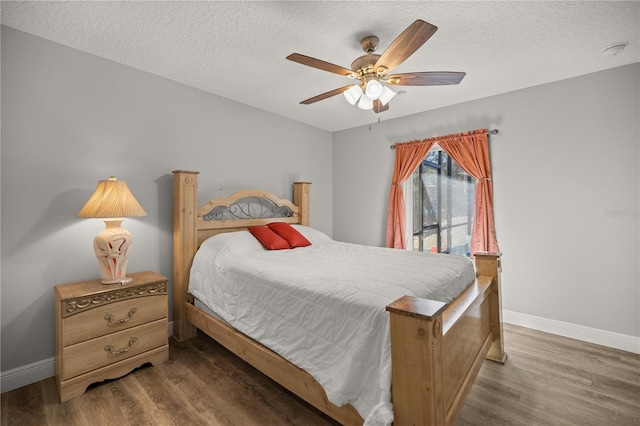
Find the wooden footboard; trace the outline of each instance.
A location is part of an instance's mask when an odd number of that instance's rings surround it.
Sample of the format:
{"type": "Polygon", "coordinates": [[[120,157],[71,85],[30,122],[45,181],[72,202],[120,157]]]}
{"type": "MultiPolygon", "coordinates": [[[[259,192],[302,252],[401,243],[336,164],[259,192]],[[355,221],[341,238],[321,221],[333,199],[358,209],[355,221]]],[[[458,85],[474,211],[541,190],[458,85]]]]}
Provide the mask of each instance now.
{"type": "MultiPolygon", "coordinates": [[[[441,302],[405,296],[388,306],[391,327],[392,391],[395,425],[429,425],[438,426],[451,424],[462,407],[485,357],[502,363],[507,359],[503,349],[500,290],[500,254],[477,253],[475,258],[477,278],[457,299],[448,305],[441,302]]],[[[198,328],[243,359],[309,403],[345,425],[361,425],[364,421],[352,406],[338,407],[329,402],[322,387],[307,373],[278,355],[219,320],[193,305],[193,298],[188,292],[188,279],[193,256],[204,239],[217,233],[236,231],[250,225],[264,224],[277,219],[223,220],[213,224],[202,221],[212,203],[208,203],[202,208],[197,207],[197,172],[174,171],[174,237],[173,318],[174,339],[181,341],[193,337],[198,328]]],[[[291,216],[277,220],[307,225],[309,221],[309,183],[295,183],[293,196],[294,202],[288,204],[292,212],[291,216]]],[[[232,200],[222,199],[223,204],[232,200]]]]}
{"type": "Polygon", "coordinates": [[[395,425],[451,425],[460,411],[480,369],[485,357],[501,362],[507,360],[503,348],[500,302],[499,255],[482,254],[476,257],[476,269],[487,275],[481,275],[450,305],[435,301],[406,296],[387,306],[390,316],[392,364],[392,389],[395,425]]]}

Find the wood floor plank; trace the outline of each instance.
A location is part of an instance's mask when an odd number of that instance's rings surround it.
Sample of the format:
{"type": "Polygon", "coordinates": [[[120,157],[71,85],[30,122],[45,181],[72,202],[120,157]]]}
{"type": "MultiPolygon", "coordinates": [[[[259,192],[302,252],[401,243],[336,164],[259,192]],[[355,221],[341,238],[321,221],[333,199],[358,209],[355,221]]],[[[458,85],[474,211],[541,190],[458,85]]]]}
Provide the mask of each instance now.
{"type": "MultiPolygon", "coordinates": [[[[0,426],[83,426],[87,425],[230,426],[336,426],[335,422],[308,405],[203,334],[181,344],[171,339],[169,362],[141,368],[119,379],[91,386],[84,395],[59,404],[55,381],[51,378],[2,394],[0,405],[0,426]]],[[[510,355],[505,365],[485,361],[462,410],[454,426],[578,426],[640,426],[640,355],[630,353],[505,324],[505,350],[510,355]]]]}
{"type": "Polygon", "coordinates": [[[207,424],[201,417],[189,400],[187,396],[183,394],[170,392],[166,387],[159,386],[159,382],[153,378],[155,371],[139,370],[128,376],[127,380],[123,380],[123,393],[128,394],[134,394],[138,396],[128,408],[130,424],[167,425],[203,425],[207,424]],[[149,407],[155,407],[151,411],[149,407]]]}
{"type": "Polygon", "coordinates": [[[46,416],[46,424],[51,425],[80,424],[85,418],[81,410],[74,409],[75,403],[70,401],[61,404],[59,401],[59,397],[54,378],[52,377],[40,382],[41,386],[41,390],[43,395],[44,409],[46,416]]]}
{"type": "MultiPolygon", "coordinates": [[[[208,363],[202,356],[198,357],[203,363],[197,364],[200,368],[196,371],[186,364],[184,358],[176,354],[172,365],[162,365],[165,385],[162,387],[168,406],[163,406],[163,410],[175,411],[179,413],[185,411],[183,407],[190,407],[190,411],[194,413],[200,413],[197,419],[190,419],[191,424],[208,424],[213,425],[234,424],[234,420],[245,418],[244,413],[233,414],[232,407],[227,405],[225,400],[219,396],[224,393],[224,388],[220,386],[220,383],[213,380],[208,384],[206,378],[210,377],[206,367],[201,365],[208,363]],[[177,407],[177,410],[170,407],[177,407]]],[[[149,381],[147,376],[140,378],[146,387],[153,385],[149,381]]],[[[236,390],[228,389],[233,394],[236,390]]]]}
{"type": "Polygon", "coordinates": [[[640,356],[626,352],[509,325],[505,325],[506,347],[509,357],[506,365],[500,366],[485,362],[462,412],[457,421],[458,425],[515,424],[532,425],[637,425],[640,421],[640,383],[637,378],[640,373],[640,356]],[[520,401],[514,404],[511,398],[520,394],[520,401]]]}
{"type": "Polygon", "coordinates": [[[2,425],[8,425],[19,424],[19,422],[26,422],[23,424],[46,424],[46,415],[44,409],[44,403],[41,390],[41,383],[34,383],[9,393],[2,394],[3,403],[2,404],[2,425]]]}

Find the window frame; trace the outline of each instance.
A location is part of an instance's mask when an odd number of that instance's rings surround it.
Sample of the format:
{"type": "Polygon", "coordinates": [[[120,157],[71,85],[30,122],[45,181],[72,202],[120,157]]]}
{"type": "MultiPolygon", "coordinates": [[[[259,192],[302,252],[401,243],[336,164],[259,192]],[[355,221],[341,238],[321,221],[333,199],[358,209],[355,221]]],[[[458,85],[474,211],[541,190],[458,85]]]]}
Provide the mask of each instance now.
{"type": "MultiPolygon", "coordinates": [[[[450,253],[453,241],[452,234],[453,229],[462,226],[467,226],[467,236],[472,234],[475,197],[472,191],[467,192],[467,221],[453,225],[452,205],[453,201],[452,184],[443,185],[444,178],[453,179],[452,173],[454,161],[452,157],[436,143],[430,150],[413,173],[413,178],[408,180],[410,188],[405,192],[405,200],[411,199],[411,208],[406,210],[406,222],[411,227],[406,234],[409,238],[407,248],[414,251],[424,251],[424,238],[425,232],[436,230],[436,242],[435,251],[439,253],[450,253]],[[430,168],[436,170],[437,176],[436,181],[438,205],[436,216],[436,223],[424,225],[424,191],[422,175],[424,168],[430,168]],[[420,187],[417,191],[420,205],[418,222],[423,225],[417,231],[415,222],[416,181],[420,187]],[[429,156],[435,151],[438,151],[437,158],[438,163],[429,160],[429,156]],[[446,191],[446,208],[441,201],[443,200],[443,191],[446,191]],[[443,233],[446,238],[446,249],[442,252],[443,242],[443,233]],[[446,226],[443,227],[443,215],[446,211],[446,226]],[[414,246],[416,237],[418,237],[418,247],[414,246]]],[[[454,164],[463,171],[466,176],[464,182],[469,185],[473,185],[475,190],[475,179],[465,171],[458,163],[454,164]]],[[[465,255],[470,257],[470,246],[465,255]]]]}

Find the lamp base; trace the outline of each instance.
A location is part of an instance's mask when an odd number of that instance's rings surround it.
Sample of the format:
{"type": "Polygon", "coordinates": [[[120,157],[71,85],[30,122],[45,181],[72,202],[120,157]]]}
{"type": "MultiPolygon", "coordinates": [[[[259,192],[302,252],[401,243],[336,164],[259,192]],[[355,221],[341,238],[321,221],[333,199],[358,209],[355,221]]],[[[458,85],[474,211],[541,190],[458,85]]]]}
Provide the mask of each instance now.
{"type": "Polygon", "coordinates": [[[132,243],[131,234],[126,230],[120,227],[122,220],[121,218],[104,220],[106,228],[94,238],[94,249],[98,263],[100,267],[102,278],[102,284],[107,285],[119,284],[124,285],[133,280],[126,277],[126,269],[129,257],[129,249],[132,243]]]}

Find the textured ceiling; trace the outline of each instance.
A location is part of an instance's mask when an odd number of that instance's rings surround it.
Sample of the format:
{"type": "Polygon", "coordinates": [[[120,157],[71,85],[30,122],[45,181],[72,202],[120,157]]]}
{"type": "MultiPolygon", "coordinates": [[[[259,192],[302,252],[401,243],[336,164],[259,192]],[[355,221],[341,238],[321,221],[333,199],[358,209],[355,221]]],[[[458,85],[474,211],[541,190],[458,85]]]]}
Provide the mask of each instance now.
{"type": "Polygon", "coordinates": [[[2,24],[32,34],[221,96],[330,131],[335,131],[406,115],[628,64],[640,61],[640,2],[482,1],[403,2],[395,1],[340,2],[322,1],[230,1],[140,1],[95,2],[91,1],[49,2],[39,1],[11,2],[2,0],[2,24]],[[432,38],[393,72],[398,73],[420,71],[463,71],[468,73],[460,85],[439,87],[394,87],[407,92],[392,99],[389,110],[377,115],[348,104],[341,95],[310,105],[300,105],[299,101],[351,83],[350,79],[285,60],[288,54],[296,52],[349,68],[352,61],[363,53],[358,42],[364,36],[375,33],[380,39],[379,54],[415,19],[422,19],[440,28],[432,38]],[[621,40],[630,43],[623,52],[615,56],[604,56],[602,49],[621,40]]]}

